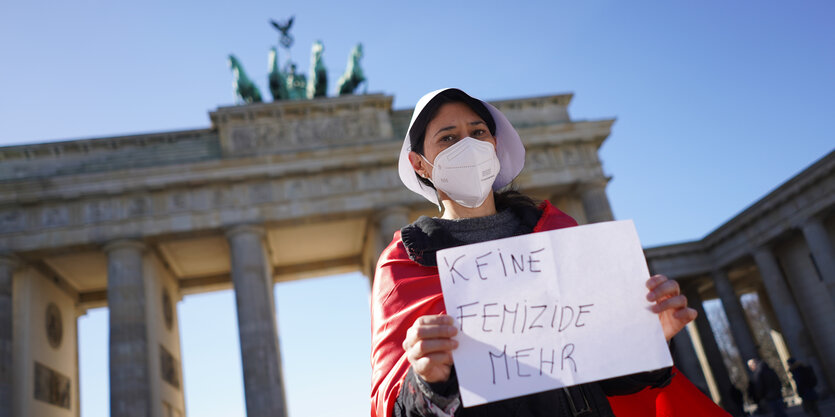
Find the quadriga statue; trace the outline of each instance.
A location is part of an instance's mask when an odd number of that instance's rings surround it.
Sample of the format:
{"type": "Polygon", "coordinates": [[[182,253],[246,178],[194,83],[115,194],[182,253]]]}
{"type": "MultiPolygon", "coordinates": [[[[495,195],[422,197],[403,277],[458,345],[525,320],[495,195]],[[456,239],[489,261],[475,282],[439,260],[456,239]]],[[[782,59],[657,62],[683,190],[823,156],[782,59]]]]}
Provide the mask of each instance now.
{"type": "Polygon", "coordinates": [[[365,87],[367,89],[367,82],[360,65],[360,61],[363,56],[363,48],[361,43],[359,43],[353,48],[349,57],[346,69],[344,73],[338,80],[338,95],[344,95],[353,94],[356,90],[360,83],[366,82],[365,87]]]}
{"type": "Polygon", "coordinates": [[[309,99],[326,96],[328,83],[327,76],[327,72],[322,59],[324,48],[322,41],[317,40],[313,45],[311,51],[310,73],[307,88],[307,97],[309,99]]]}
{"type": "Polygon", "coordinates": [[[277,48],[273,47],[270,50],[268,62],[268,83],[270,91],[274,101],[285,100],[289,98],[287,87],[287,82],[285,76],[279,69],[277,48]]]}
{"type": "Polygon", "coordinates": [[[306,88],[307,82],[305,74],[296,73],[296,64],[291,62],[285,75],[288,94],[288,98],[291,100],[301,100],[307,98],[307,92],[306,88]]]}
{"type": "Polygon", "coordinates": [[[230,54],[228,58],[229,66],[233,73],[234,79],[234,87],[237,97],[245,103],[257,103],[262,102],[261,93],[257,87],[247,76],[242,66],[239,61],[234,55],[230,54]]]}

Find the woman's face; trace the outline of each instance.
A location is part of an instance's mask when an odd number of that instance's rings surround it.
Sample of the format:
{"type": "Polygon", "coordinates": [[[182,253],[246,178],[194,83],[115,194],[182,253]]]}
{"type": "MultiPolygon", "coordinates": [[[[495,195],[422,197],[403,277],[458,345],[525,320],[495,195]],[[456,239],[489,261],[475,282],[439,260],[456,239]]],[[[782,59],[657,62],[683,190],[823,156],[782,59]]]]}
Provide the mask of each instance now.
{"type": "MultiPolygon", "coordinates": [[[[485,122],[473,111],[466,104],[458,102],[443,104],[435,116],[427,125],[424,140],[424,157],[429,161],[434,163],[435,158],[440,152],[456,143],[463,138],[469,137],[491,143],[495,150],[496,140],[490,132],[485,122]]],[[[410,160],[416,172],[420,175],[432,178],[432,167],[424,162],[415,152],[410,152],[410,160]]]]}

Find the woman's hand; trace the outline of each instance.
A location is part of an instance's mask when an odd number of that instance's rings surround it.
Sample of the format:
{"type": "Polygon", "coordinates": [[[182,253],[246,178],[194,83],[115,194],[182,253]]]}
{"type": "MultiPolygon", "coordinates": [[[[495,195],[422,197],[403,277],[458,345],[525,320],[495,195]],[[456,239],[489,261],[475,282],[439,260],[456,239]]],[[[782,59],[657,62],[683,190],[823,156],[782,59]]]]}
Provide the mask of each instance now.
{"type": "Polygon", "coordinates": [[[697,317],[697,311],[691,308],[687,307],[687,301],[685,296],[680,294],[680,289],[678,283],[673,280],[669,280],[665,275],[654,275],[647,281],[646,285],[649,291],[646,298],[650,301],[654,301],[657,303],[651,307],[652,311],[659,315],[665,337],[668,342],[682,329],[697,317]]]}
{"type": "Polygon", "coordinates": [[[457,334],[457,329],[454,325],[452,317],[443,315],[428,315],[419,317],[408,331],[402,345],[408,359],[415,373],[427,382],[433,383],[446,381],[450,378],[451,367],[453,363],[452,352],[458,346],[458,342],[451,338],[457,334]]]}

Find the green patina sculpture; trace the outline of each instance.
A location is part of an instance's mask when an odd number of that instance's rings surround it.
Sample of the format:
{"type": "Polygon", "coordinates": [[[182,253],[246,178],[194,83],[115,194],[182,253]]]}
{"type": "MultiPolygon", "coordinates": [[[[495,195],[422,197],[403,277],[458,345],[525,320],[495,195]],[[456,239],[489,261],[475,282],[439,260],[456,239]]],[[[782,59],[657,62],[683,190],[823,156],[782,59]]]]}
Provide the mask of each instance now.
{"type": "Polygon", "coordinates": [[[345,73],[338,79],[338,95],[346,95],[353,94],[356,90],[360,83],[365,82],[365,87],[367,90],[367,81],[360,65],[360,60],[363,56],[363,51],[362,44],[358,43],[353,49],[349,57],[345,73]]]}
{"type": "Polygon", "coordinates": [[[311,57],[309,81],[307,87],[307,98],[310,99],[320,97],[325,97],[327,93],[327,72],[322,60],[322,56],[324,49],[323,43],[318,39],[313,45],[311,51],[311,57]]]}
{"type": "Polygon", "coordinates": [[[269,54],[268,67],[269,72],[268,77],[269,88],[274,101],[284,100],[289,98],[288,88],[288,84],[284,73],[279,70],[277,48],[272,47],[269,54]]]}
{"type": "MultiPolygon", "coordinates": [[[[318,39],[313,45],[311,51],[309,82],[305,75],[296,72],[297,68],[295,63],[290,58],[290,48],[295,41],[289,32],[295,19],[291,16],[288,20],[281,22],[270,20],[271,25],[279,31],[279,44],[286,48],[288,57],[284,66],[284,72],[280,68],[277,47],[272,47],[269,52],[268,65],[268,81],[269,89],[274,101],[287,100],[300,100],[327,96],[328,79],[327,72],[323,62],[324,44],[318,39]]],[[[354,94],[360,84],[364,83],[367,90],[367,82],[359,62],[363,56],[362,44],[357,44],[353,49],[350,55],[345,73],[339,78],[337,89],[339,95],[354,94]]],[[[235,56],[230,54],[228,61],[234,75],[234,87],[237,98],[244,103],[257,103],[262,101],[259,89],[247,76],[241,64],[235,56]]]]}
{"type": "Polygon", "coordinates": [[[306,90],[307,81],[305,75],[303,74],[296,73],[296,64],[291,62],[288,66],[288,70],[286,74],[286,80],[288,92],[288,98],[291,100],[299,100],[307,98],[307,88],[306,90]]]}
{"type": "Polygon", "coordinates": [[[230,54],[228,58],[228,64],[233,73],[234,79],[234,86],[237,97],[246,103],[258,103],[262,101],[262,98],[259,90],[255,84],[248,78],[242,66],[238,60],[234,55],[230,54]]]}

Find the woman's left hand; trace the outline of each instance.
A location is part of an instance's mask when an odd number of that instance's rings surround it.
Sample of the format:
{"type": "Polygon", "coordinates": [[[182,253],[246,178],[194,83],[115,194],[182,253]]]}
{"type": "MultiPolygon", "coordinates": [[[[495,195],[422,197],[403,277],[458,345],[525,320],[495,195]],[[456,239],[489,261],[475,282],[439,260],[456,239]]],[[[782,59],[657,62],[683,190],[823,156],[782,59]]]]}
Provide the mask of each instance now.
{"type": "Polygon", "coordinates": [[[666,340],[669,341],[690,322],[694,320],[697,315],[697,311],[688,307],[686,297],[680,293],[680,289],[678,283],[673,280],[669,280],[665,275],[654,275],[647,281],[646,285],[649,290],[647,295],[647,299],[656,303],[650,308],[654,313],[658,314],[664,333],[666,340]]]}

